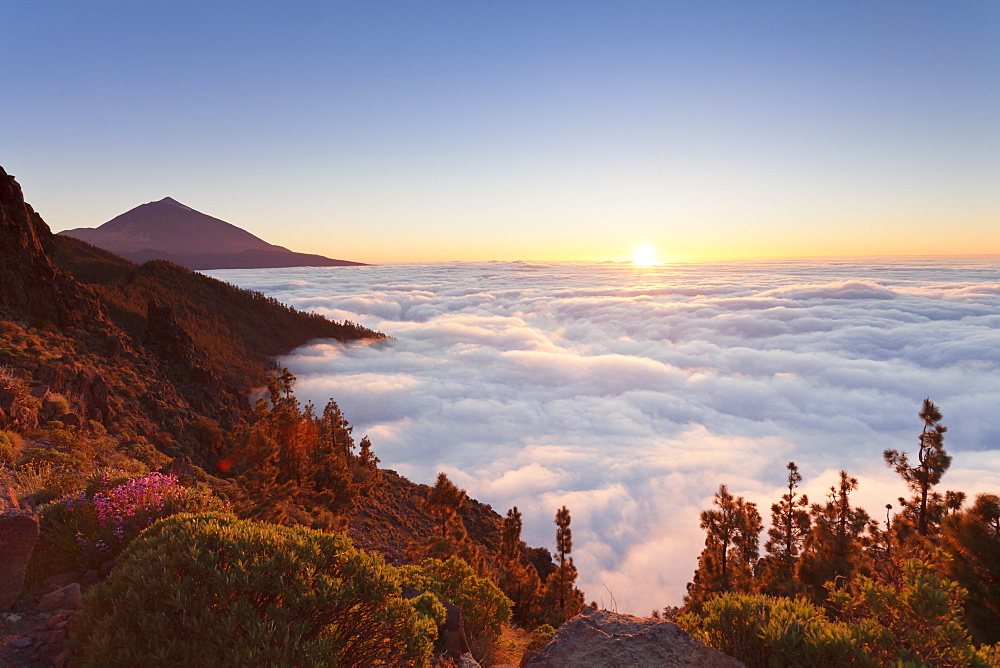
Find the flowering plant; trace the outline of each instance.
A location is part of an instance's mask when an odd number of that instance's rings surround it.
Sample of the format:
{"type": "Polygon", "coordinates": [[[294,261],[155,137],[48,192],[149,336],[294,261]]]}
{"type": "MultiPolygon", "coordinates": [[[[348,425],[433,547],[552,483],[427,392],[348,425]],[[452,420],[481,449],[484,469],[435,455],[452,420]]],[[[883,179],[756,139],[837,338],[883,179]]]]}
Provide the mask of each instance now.
{"type": "Polygon", "coordinates": [[[56,569],[76,565],[92,569],[104,561],[114,558],[147,527],[159,519],[182,512],[199,512],[224,509],[225,503],[212,495],[206,487],[186,487],[173,475],[154,472],[132,478],[122,477],[120,471],[104,470],[95,475],[86,489],[71,494],[45,508],[41,515],[43,549],[49,553],[49,560],[56,569]]]}

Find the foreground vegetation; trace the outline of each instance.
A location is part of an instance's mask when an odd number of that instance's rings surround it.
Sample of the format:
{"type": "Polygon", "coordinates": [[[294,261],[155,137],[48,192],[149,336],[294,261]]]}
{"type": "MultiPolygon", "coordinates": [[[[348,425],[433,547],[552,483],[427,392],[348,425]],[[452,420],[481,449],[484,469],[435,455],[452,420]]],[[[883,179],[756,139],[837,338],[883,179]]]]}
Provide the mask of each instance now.
{"type": "Polygon", "coordinates": [[[0,486],[11,486],[20,499],[36,508],[42,531],[29,565],[29,586],[37,587],[53,574],[105,569],[114,562],[111,579],[89,593],[73,640],[80,660],[89,665],[130,664],[146,659],[176,664],[199,660],[232,664],[315,665],[337,655],[344,665],[400,662],[421,666],[445,651],[443,603],[455,604],[463,611],[465,633],[474,657],[500,656],[503,629],[513,622],[550,638],[553,628],[581,610],[584,596],[575,586],[569,509],[557,512],[557,561],[542,560],[520,540],[521,514],[512,508],[488,544],[471,539],[462,517],[469,497],[442,473],[426,494],[423,510],[437,526],[425,540],[413,539],[407,550],[409,565],[394,567],[377,554],[354,548],[343,532],[358,505],[381,484],[382,476],[367,437],[355,444],[351,427],[333,401],[319,414],[312,405],[300,405],[292,390],[294,377],[286,372],[268,377],[268,393],[242,422],[228,432],[207,423],[201,438],[204,459],[215,462],[216,476],[168,457],[147,442],[108,434],[100,425],[68,426],[54,419],[26,432],[0,431],[0,486]],[[403,585],[425,593],[411,601],[400,597],[403,585]]]}
{"type": "Polygon", "coordinates": [[[443,650],[440,613],[443,600],[463,601],[470,647],[488,658],[512,615],[525,626],[562,622],[580,608],[584,597],[575,587],[569,510],[557,513],[558,563],[542,548],[528,548],[520,539],[520,514],[513,508],[506,522],[442,477],[428,489],[381,469],[366,437],[355,443],[348,423],[332,400],[321,411],[294,399],[291,374],[277,373],[274,357],[317,338],[372,342],[386,337],[350,322],[334,322],[165,262],[136,264],[68,237],[56,238],[23,198],[17,181],[0,170],[0,483],[38,513],[42,531],[29,565],[28,588],[35,595],[51,575],[91,581],[110,571],[112,579],[88,593],[75,639],[81,659],[95,665],[134,663],[274,662],[313,663],[320,654],[339,655],[341,663],[421,663],[443,650]],[[354,547],[343,533],[360,514],[366,551],[354,547]],[[334,619],[315,619],[318,604],[345,612],[334,619]],[[419,586],[424,593],[404,602],[403,586],[419,586]],[[265,395],[253,406],[247,396],[266,384],[265,395]],[[391,566],[373,553],[380,550],[400,559],[391,566]],[[373,589],[356,595],[363,580],[373,589]]]}
{"type": "Polygon", "coordinates": [[[758,551],[762,522],[756,504],[731,494],[724,484],[715,495],[714,507],[700,514],[706,540],[682,610],[666,609],[693,636],[744,661],[749,666],[788,665],[898,665],[979,666],[1000,665],[1000,509],[1000,496],[980,493],[969,506],[964,492],[936,490],[952,460],[944,448],[945,429],[939,408],[927,398],[918,413],[922,424],[915,455],[887,449],[883,461],[903,478],[912,496],[887,504],[884,524],[850,502],[859,482],[842,470],[825,503],[811,503],[797,488],[802,479],[795,462],[788,463],[787,491],[771,508],[771,520],[763,558],[758,551]]]}

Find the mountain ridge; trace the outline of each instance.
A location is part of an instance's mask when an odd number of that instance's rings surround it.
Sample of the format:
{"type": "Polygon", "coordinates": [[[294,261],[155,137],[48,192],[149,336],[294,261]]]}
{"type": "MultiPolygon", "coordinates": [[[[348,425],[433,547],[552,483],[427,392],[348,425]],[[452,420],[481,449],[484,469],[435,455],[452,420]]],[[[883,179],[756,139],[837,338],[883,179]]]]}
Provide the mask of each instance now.
{"type": "MultiPolygon", "coordinates": [[[[275,358],[311,340],[325,338],[344,342],[386,339],[385,335],[349,322],[337,322],[284,305],[274,299],[158,259],[140,265],[68,235],[55,235],[26,202],[16,181],[0,168],[0,357],[0,429],[19,433],[66,424],[67,451],[50,455],[109,466],[73,441],[107,437],[128,457],[145,459],[153,469],[163,464],[190,480],[228,486],[225,495],[243,493],[210,473],[226,474],[218,449],[222,438],[251,417],[251,397],[276,367],[275,358]]],[[[386,470],[377,494],[360,499],[351,533],[358,544],[399,562],[410,542],[421,544],[436,536],[438,525],[422,504],[429,488],[386,470]]],[[[469,498],[461,512],[470,534],[490,555],[497,551],[501,518],[491,507],[469,498]]],[[[549,565],[548,551],[538,547],[530,555],[549,565]]]]}
{"type": "Polygon", "coordinates": [[[365,263],[329,258],[315,254],[298,253],[282,246],[272,244],[235,225],[196,210],[170,197],[166,197],[130,209],[96,228],[83,227],[62,231],[59,235],[75,238],[139,263],[153,259],[167,260],[195,270],[249,268],[269,268],[303,266],[361,266],[365,263]]]}

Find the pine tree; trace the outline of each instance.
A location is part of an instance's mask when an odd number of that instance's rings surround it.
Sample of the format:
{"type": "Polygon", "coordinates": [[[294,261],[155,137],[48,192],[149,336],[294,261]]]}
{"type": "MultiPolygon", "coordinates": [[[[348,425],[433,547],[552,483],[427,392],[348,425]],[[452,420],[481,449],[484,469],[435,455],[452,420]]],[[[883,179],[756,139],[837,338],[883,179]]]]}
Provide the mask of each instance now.
{"type": "Polygon", "coordinates": [[[826,504],[812,504],[810,511],[812,527],[804,542],[803,552],[799,560],[797,573],[799,582],[808,589],[815,600],[823,600],[826,596],[825,584],[831,581],[841,585],[852,578],[861,561],[861,537],[875,525],[864,509],[853,507],[850,502],[850,494],[858,489],[858,481],[843,471],[839,471],[839,485],[832,486],[826,504]]]}
{"type": "Polygon", "coordinates": [[[228,460],[234,463],[230,471],[249,492],[243,510],[247,515],[283,524],[303,524],[326,529],[344,529],[348,516],[361,496],[369,494],[380,479],[377,462],[367,438],[362,441],[361,452],[356,454],[349,424],[334,401],[328,403],[320,417],[310,403],[302,407],[292,392],[295,377],[286,369],[282,374],[268,378],[268,399],[259,399],[245,425],[235,430],[227,440],[228,460]]]}
{"type": "Polygon", "coordinates": [[[795,565],[811,523],[808,510],[809,504],[807,496],[799,494],[795,491],[802,479],[797,466],[794,462],[789,462],[786,467],[788,471],[788,491],[778,503],[772,504],[771,527],[768,532],[768,541],[764,544],[768,555],[765,559],[763,590],[768,593],[780,595],[792,594],[797,589],[795,581],[795,565]]]}
{"type": "Polygon", "coordinates": [[[574,586],[578,573],[570,554],[573,546],[570,511],[564,506],[557,511],[555,521],[557,526],[556,539],[556,548],[559,562],[555,571],[550,574],[546,581],[545,602],[547,622],[553,626],[558,626],[581,611],[584,605],[584,593],[574,586]]]}
{"type": "Polygon", "coordinates": [[[918,461],[917,465],[911,465],[907,455],[894,449],[886,449],[883,454],[885,462],[901,476],[915,496],[912,500],[899,499],[902,505],[915,516],[917,532],[921,536],[927,536],[929,529],[929,504],[937,500],[931,492],[932,488],[938,484],[951,463],[951,457],[944,449],[943,444],[944,434],[948,429],[939,423],[943,416],[938,408],[929,398],[925,398],[919,416],[925,424],[919,438],[918,461]]]}
{"type": "Polygon", "coordinates": [[[442,539],[447,536],[447,524],[449,519],[455,517],[460,509],[464,506],[467,496],[465,490],[459,488],[451,482],[444,472],[439,472],[435,486],[428,493],[425,499],[425,507],[430,514],[438,519],[442,539]]]}
{"type": "Polygon", "coordinates": [[[459,512],[464,507],[467,497],[465,490],[459,488],[450,481],[444,472],[440,472],[435,485],[427,494],[424,504],[427,512],[439,520],[440,533],[425,546],[413,546],[420,556],[445,560],[452,556],[460,557],[478,573],[482,573],[485,567],[485,563],[476,544],[469,536],[459,512]]]}
{"type": "Polygon", "coordinates": [[[705,547],[699,557],[699,566],[687,588],[684,604],[694,609],[716,594],[731,591],[750,591],[754,572],[759,553],[759,534],[762,528],[760,515],[755,504],[733,496],[725,485],[721,485],[714,499],[715,508],[701,512],[701,526],[706,532],[705,547]]]}
{"type": "Polygon", "coordinates": [[[499,556],[500,566],[500,587],[513,603],[513,614],[515,621],[525,626],[533,626],[538,620],[540,591],[541,585],[537,571],[533,565],[524,561],[521,537],[522,525],[521,514],[515,505],[502,521],[501,532],[501,543],[499,556]]]}
{"type": "Polygon", "coordinates": [[[945,573],[970,592],[965,604],[965,612],[974,638],[977,642],[991,644],[1000,642],[1000,496],[992,494],[979,494],[971,508],[948,516],[942,524],[942,545],[952,558],[945,565],[945,573]]]}

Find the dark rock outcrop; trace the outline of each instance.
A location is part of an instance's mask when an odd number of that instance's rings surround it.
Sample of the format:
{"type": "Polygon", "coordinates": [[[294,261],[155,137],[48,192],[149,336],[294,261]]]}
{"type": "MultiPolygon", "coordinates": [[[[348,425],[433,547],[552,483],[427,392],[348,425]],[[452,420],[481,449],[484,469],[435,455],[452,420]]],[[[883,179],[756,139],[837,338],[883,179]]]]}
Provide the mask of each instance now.
{"type": "Polygon", "coordinates": [[[33,548],[38,537],[39,527],[37,519],[32,512],[16,507],[9,507],[12,494],[4,494],[5,507],[0,507],[0,611],[6,610],[17,600],[23,586],[28,562],[33,548]]]}
{"type": "Polygon", "coordinates": [[[76,582],[70,582],[70,583],[46,594],[42,596],[34,610],[36,612],[50,612],[59,609],[77,610],[82,606],[82,593],[81,584],[76,582]]]}
{"type": "Polygon", "coordinates": [[[592,668],[627,666],[655,666],[662,668],[697,666],[704,667],[737,668],[745,665],[741,662],[694,640],[675,624],[668,621],[597,610],[587,607],[584,611],[561,626],[547,646],[522,662],[523,666],[556,668],[585,666],[592,668]]]}
{"type": "Polygon", "coordinates": [[[15,312],[64,327],[74,326],[87,319],[104,319],[97,302],[86,295],[66,272],[59,270],[52,261],[53,244],[51,232],[41,218],[24,199],[20,185],[0,167],[0,311],[15,312]]]}
{"type": "Polygon", "coordinates": [[[185,366],[191,367],[197,365],[198,357],[193,340],[176,321],[172,309],[168,307],[161,307],[155,301],[149,300],[147,308],[147,328],[143,341],[144,345],[149,349],[159,358],[181,363],[185,366]]]}

